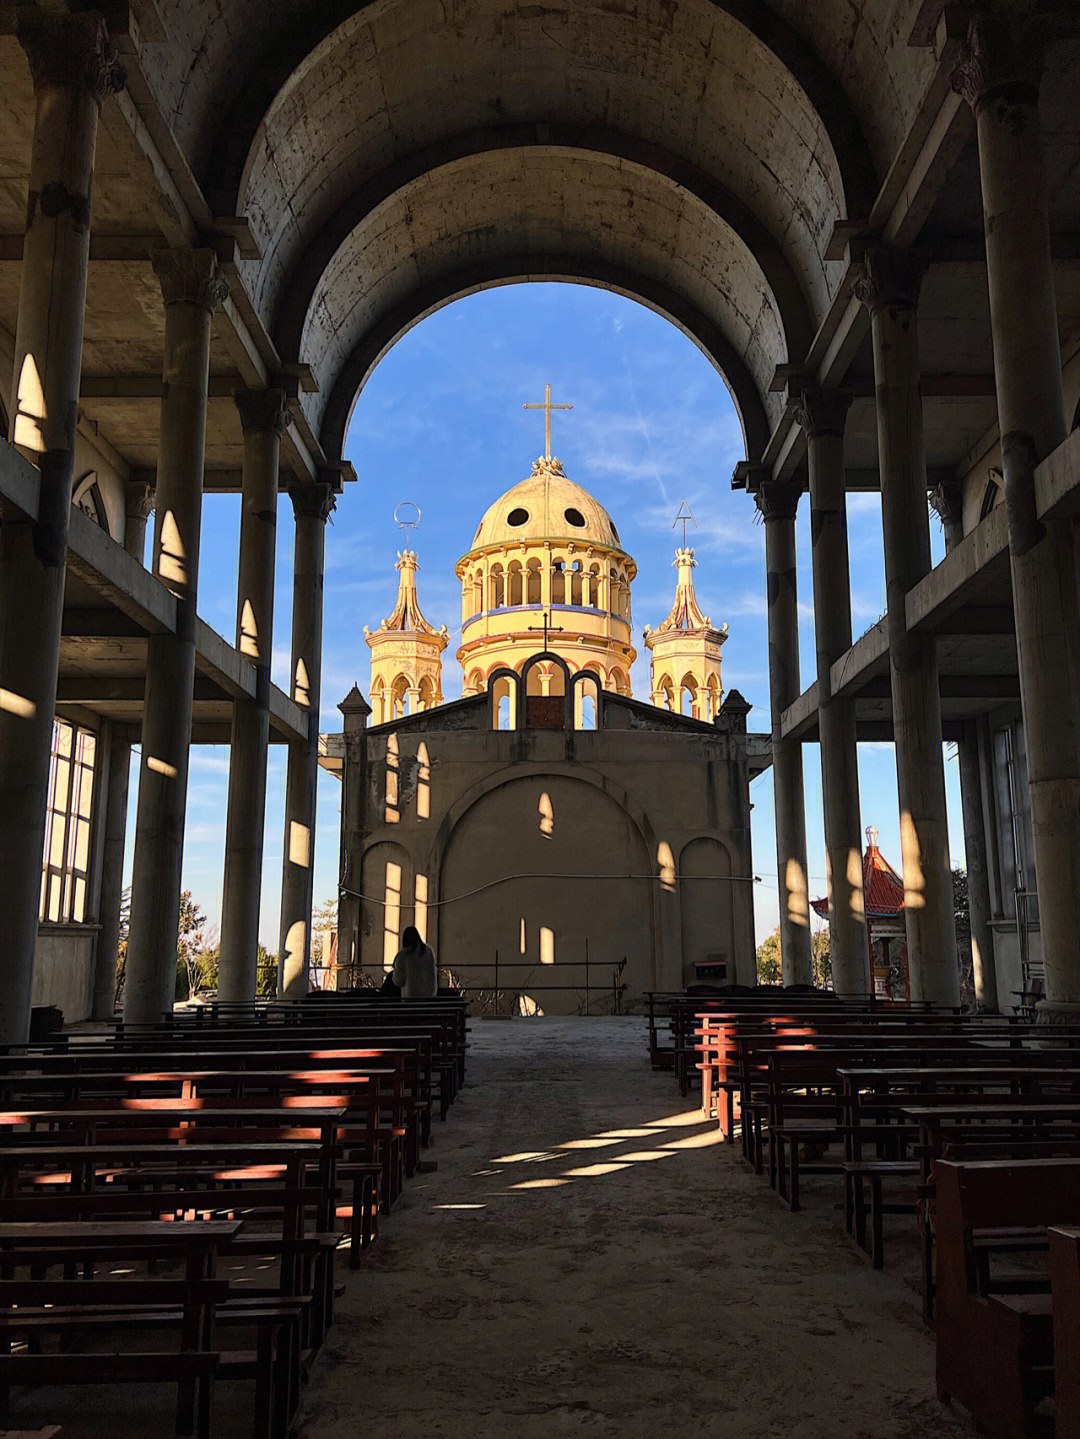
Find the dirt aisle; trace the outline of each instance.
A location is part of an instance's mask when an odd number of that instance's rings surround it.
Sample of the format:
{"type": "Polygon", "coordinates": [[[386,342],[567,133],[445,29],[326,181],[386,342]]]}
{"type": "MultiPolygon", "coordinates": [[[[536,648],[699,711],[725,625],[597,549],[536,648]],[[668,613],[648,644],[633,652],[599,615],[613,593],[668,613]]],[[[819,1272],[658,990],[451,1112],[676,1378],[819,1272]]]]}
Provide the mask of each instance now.
{"type": "Polygon", "coordinates": [[[673,1436],[783,1436],[787,1439],[912,1439],[973,1433],[933,1398],[933,1340],[920,1322],[915,1296],[863,1264],[825,1214],[790,1215],[679,1099],[672,1077],[649,1072],[643,1021],[634,1018],[474,1022],[467,1085],[446,1126],[436,1126],[437,1173],[414,1177],[359,1274],[352,1276],[306,1396],[297,1431],[306,1439],[401,1439],[438,1434],[460,1439],[549,1439],[552,1435],[673,1436]]]}

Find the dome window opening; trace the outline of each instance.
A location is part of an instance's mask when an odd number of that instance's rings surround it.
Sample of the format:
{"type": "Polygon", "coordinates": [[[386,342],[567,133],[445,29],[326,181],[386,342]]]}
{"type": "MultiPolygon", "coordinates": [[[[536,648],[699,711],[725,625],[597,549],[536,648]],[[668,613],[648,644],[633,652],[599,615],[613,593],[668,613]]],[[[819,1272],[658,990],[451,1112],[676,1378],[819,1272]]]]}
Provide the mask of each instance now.
{"type": "Polygon", "coordinates": [[[518,528],[526,524],[530,517],[528,510],[519,506],[510,511],[505,522],[511,527],[518,528]]]}
{"type": "Polygon", "coordinates": [[[586,520],[583,514],[577,508],[570,507],[564,510],[564,517],[567,523],[576,528],[584,528],[586,525],[586,520]]]}

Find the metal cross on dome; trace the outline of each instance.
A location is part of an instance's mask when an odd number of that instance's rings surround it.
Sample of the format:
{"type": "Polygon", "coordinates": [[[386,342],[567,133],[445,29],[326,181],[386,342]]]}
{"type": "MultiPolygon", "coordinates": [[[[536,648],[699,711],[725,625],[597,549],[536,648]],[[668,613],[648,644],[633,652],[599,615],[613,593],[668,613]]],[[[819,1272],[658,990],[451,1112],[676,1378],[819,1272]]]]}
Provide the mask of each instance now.
{"type": "Polygon", "coordinates": [[[544,638],[544,652],[548,652],[549,648],[549,634],[559,634],[564,632],[562,627],[552,625],[550,622],[550,613],[546,608],[543,613],[543,626],[528,626],[531,631],[539,631],[542,627],[544,638]]]}
{"type": "Polygon", "coordinates": [[[409,530],[417,528],[421,518],[421,511],[419,506],[413,502],[407,500],[398,504],[394,512],[394,518],[399,527],[405,531],[405,550],[409,550],[409,530]],[[403,510],[415,510],[415,518],[401,518],[399,512],[403,510]]]}
{"type": "Polygon", "coordinates": [[[696,522],[689,508],[687,501],[683,499],[680,505],[679,511],[673,524],[673,528],[682,521],[682,548],[687,549],[687,532],[686,527],[688,522],[697,528],[696,522]]]}
{"type": "Polygon", "coordinates": [[[552,457],[551,450],[551,414],[553,410],[572,410],[573,404],[553,404],[551,398],[551,384],[545,384],[545,402],[541,404],[524,404],[522,409],[531,410],[545,410],[545,458],[550,461],[552,457]]]}

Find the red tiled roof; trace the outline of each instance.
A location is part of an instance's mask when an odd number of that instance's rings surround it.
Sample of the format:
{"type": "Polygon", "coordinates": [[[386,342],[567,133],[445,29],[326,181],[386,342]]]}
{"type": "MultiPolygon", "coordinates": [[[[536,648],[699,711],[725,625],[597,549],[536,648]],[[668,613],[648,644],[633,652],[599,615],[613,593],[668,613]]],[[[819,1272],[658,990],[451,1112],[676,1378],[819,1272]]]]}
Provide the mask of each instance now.
{"type": "MultiPolygon", "coordinates": [[[[904,907],[904,891],[901,879],[885,859],[877,845],[869,842],[863,855],[863,884],[865,913],[870,918],[881,918],[902,914],[904,907]]],[[[817,914],[824,918],[828,918],[829,908],[827,897],[812,901],[812,906],[817,914]]]]}

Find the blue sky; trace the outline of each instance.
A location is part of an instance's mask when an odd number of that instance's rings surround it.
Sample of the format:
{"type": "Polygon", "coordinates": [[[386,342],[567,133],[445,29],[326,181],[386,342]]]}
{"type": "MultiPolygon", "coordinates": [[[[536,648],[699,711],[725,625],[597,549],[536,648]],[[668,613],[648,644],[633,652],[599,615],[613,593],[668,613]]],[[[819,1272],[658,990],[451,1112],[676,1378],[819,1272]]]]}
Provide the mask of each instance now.
{"type": "MultiPolygon", "coordinates": [[[[420,557],[419,593],[428,620],[451,629],[443,676],[447,699],[460,694],[461,672],[453,657],[459,637],[460,589],[453,570],[489,503],[526,476],[543,446],[543,416],[521,410],[552,384],[554,401],[574,404],[572,413],[553,416],[553,448],[571,477],[607,507],[639,569],[633,588],[633,625],[639,657],[631,676],[636,697],[648,698],[648,665],[640,630],[665,618],[674,596],[675,515],[684,497],[696,516],[697,592],[711,621],[730,625],[723,656],[723,688],[738,688],[751,704],[750,729],[769,730],[764,535],[751,499],[729,487],[732,468],[744,455],[738,418],[723,380],[694,344],[665,319],[623,297],[585,286],[537,283],[496,288],[454,302],[411,329],[382,359],[357,400],[345,450],[359,477],[343,494],[328,530],[321,727],[338,729],[336,705],[356,680],[366,695],[370,672],[362,625],[376,626],[393,607],[402,534],[392,518],[396,504],[408,498],[423,510],[414,542],[420,557]]],[[[227,787],[227,749],[200,747],[193,751],[183,879],[214,925],[219,921],[227,787]]],[[[207,496],[204,507],[199,609],[208,623],[233,640],[240,497],[207,496]]],[[[857,636],[883,613],[885,602],[880,503],[874,495],[849,499],[853,626],[857,636]]],[[[877,744],[860,746],[862,824],[876,824],[888,859],[900,866],[893,747],[877,744]]],[[[758,942],[778,921],[771,778],[767,772],[751,788],[758,942]]],[[[285,765],[283,748],[271,747],[261,933],[270,949],[277,947],[285,765]]],[[[286,686],[288,677],[293,527],[288,499],[280,505],[273,679],[286,686]]],[[[322,775],[316,841],[316,903],[336,893],[340,785],[322,775]]],[[[797,522],[801,668],[804,687],[815,679],[808,504],[803,500],[797,522]]],[[[814,896],[825,889],[818,749],[804,748],[810,883],[814,896]]],[[[953,862],[964,863],[957,761],[945,748],[953,862]]],[[[943,552],[940,525],[931,517],[935,561],[943,552]]],[[[133,790],[128,855],[130,871],[135,803],[133,790]]]]}

